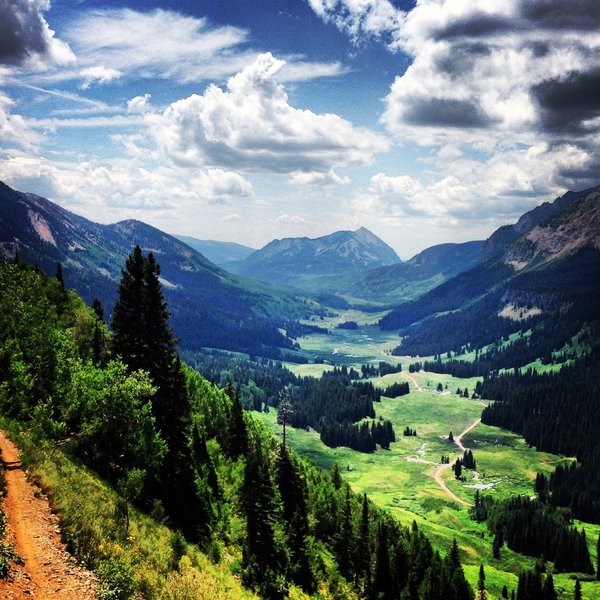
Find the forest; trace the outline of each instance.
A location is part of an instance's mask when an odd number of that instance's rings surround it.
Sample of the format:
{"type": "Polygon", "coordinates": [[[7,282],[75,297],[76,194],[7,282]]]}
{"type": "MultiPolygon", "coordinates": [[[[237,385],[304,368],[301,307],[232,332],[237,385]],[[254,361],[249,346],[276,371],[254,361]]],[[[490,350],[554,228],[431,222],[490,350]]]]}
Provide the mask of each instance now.
{"type": "MultiPolygon", "coordinates": [[[[137,246],[125,263],[110,333],[99,302],[90,309],[66,286],[59,268],[55,279],[18,260],[15,264],[0,263],[0,407],[5,415],[27,427],[40,443],[51,443],[99,474],[119,490],[125,504],[162,517],[190,543],[197,544],[217,560],[222,547],[233,547],[240,559],[234,568],[244,584],[264,598],[285,598],[293,585],[312,593],[318,589],[372,599],[473,599],[473,592],[465,580],[456,543],[441,557],[415,525],[403,528],[365,496],[354,495],[335,466],[331,473],[318,470],[254,422],[242,405],[240,392],[232,385],[219,389],[181,361],[168,322],[169,314],[159,282],[160,268],[151,253],[145,256],[137,246]]],[[[70,538],[72,552],[99,573],[120,573],[130,584],[117,586],[110,575],[104,582],[105,598],[126,599],[135,595],[135,564],[121,564],[125,557],[112,557],[109,569],[99,549],[79,555],[77,538],[70,538]]],[[[345,394],[353,394],[337,376],[328,378],[326,385],[343,385],[345,394]]],[[[357,398],[364,393],[372,404],[374,391],[356,389],[357,398]]]]}

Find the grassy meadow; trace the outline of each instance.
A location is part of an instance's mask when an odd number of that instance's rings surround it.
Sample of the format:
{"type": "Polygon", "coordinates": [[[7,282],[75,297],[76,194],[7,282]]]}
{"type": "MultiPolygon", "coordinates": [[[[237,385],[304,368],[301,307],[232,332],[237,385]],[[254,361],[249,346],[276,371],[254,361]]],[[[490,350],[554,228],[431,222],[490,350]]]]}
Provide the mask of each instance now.
{"type": "MultiPolygon", "coordinates": [[[[288,439],[292,448],[326,470],[337,462],[345,479],[355,491],[367,493],[372,500],[391,511],[403,524],[408,525],[415,521],[441,553],[445,553],[455,537],[461,549],[467,577],[475,588],[480,564],[484,563],[489,597],[499,598],[503,585],[515,590],[519,572],[534,567],[536,561],[503,547],[500,558],[494,559],[492,553],[492,536],[485,526],[470,519],[467,507],[454,502],[435,481],[433,475],[443,455],[449,455],[452,462],[460,455],[458,448],[446,438],[451,430],[456,437],[479,418],[486,400],[473,400],[456,395],[456,389],[473,391],[479,378],[464,379],[429,372],[407,373],[409,364],[425,358],[389,356],[399,338],[367,325],[356,330],[330,329],[330,335],[315,335],[300,339],[301,347],[334,363],[357,367],[362,364],[382,360],[403,366],[404,372],[372,379],[373,384],[383,389],[395,382],[409,381],[411,394],[394,399],[383,397],[376,409],[377,415],[393,422],[397,440],[389,450],[379,450],[373,454],[364,454],[342,447],[330,448],[322,444],[317,433],[289,428],[288,439]],[[406,425],[416,430],[417,437],[401,435],[406,425]],[[443,389],[441,393],[436,390],[440,382],[443,389]]],[[[477,465],[476,473],[464,470],[466,482],[456,480],[450,468],[443,473],[444,482],[460,498],[472,504],[476,489],[500,499],[519,494],[533,495],[533,482],[538,471],[549,475],[559,462],[570,459],[535,450],[527,445],[523,438],[509,431],[480,423],[462,439],[464,446],[472,449],[477,465]]],[[[574,580],[567,574],[557,574],[554,580],[560,599],[573,598],[574,580]]],[[[600,526],[578,523],[577,528],[585,527],[591,555],[596,566],[596,547],[600,526]]],[[[582,581],[584,600],[600,599],[600,581],[582,581]]],[[[299,375],[319,376],[329,365],[302,365],[291,368],[299,375]]],[[[254,415],[278,434],[280,429],[273,411],[254,415]]],[[[344,315],[340,320],[364,321],[358,316],[344,315]]]]}

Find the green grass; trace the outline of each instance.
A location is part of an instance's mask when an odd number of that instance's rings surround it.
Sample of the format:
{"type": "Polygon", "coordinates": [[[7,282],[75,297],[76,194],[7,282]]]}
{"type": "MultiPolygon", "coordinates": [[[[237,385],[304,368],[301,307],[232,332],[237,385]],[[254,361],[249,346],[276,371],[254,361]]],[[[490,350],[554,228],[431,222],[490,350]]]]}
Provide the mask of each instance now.
{"type": "MultiPolygon", "coordinates": [[[[485,564],[487,588],[492,597],[499,597],[503,584],[515,589],[518,575],[522,570],[535,567],[535,560],[503,548],[500,560],[493,559],[491,548],[493,536],[488,532],[486,525],[471,521],[466,508],[451,500],[431,477],[442,454],[458,457],[457,447],[443,438],[452,430],[455,437],[480,416],[482,404],[452,394],[444,395],[431,391],[422,391],[395,399],[383,398],[381,404],[375,406],[377,415],[393,421],[398,441],[388,451],[380,450],[373,454],[363,454],[343,447],[331,449],[321,443],[318,434],[289,428],[288,439],[292,448],[326,470],[337,462],[345,480],[358,492],[366,492],[373,501],[389,510],[401,522],[409,526],[414,519],[441,553],[446,553],[454,537],[461,548],[467,576],[473,587],[477,583],[479,563],[485,564]],[[402,430],[407,425],[417,430],[417,437],[403,437],[402,430]],[[421,458],[436,465],[408,461],[406,457],[421,458]]],[[[475,493],[474,484],[495,484],[491,491],[482,491],[499,499],[518,494],[532,495],[532,483],[537,472],[549,473],[564,458],[531,449],[520,436],[505,430],[480,424],[462,440],[465,445],[473,449],[480,477],[475,483],[469,471],[465,483],[455,481],[450,470],[445,473],[445,482],[460,497],[471,503],[475,493]]],[[[564,590],[563,599],[571,598],[574,583],[567,574],[556,575],[555,583],[564,590]]],[[[584,582],[584,600],[600,598],[600,582],[584,582]]],[[[590,549],[595,561],[595,546],[600,527],[585,524],[590,549]]],[[[252,413],[275,432],[281,431],[275,420],[275,413],[252,413]]],[[[402,374],[394,374],[373,380],[379,386],[404,379],[402,374]]],[[[439,375],[448,379],[449,389],[465,386],[464,380],[439,375]]],[[[434,374],[420,372],[419,379],[437,384],[434,374]]]]}

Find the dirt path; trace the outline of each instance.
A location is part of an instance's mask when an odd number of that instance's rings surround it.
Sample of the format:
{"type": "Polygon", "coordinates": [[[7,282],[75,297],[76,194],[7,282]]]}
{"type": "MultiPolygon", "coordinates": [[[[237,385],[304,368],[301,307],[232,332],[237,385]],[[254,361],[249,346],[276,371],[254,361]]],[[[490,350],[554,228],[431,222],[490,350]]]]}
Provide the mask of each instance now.
{"type": "Polygon", "coordinates": [[[76,566],[60,540],[58,522],[58,518],[51,511],[47,500],[33,485],[28,482],[21,468],[19,451],[7,437],[4,432],[0,430],[0,449],[5,467],[5,476],[7,484],[7,494],[3,501],[3,509],[8,518],[8,528],[9,538],[18,555],[23,559],[23,565],[12,565],[10,580],[0,580],[0,598],[7,600],[35,599],[86,600],[96,598],[94,575],[76,566]]]}
{"type": "Polygon", "coordinates": [[[407,372],[402,371],[402,374],[412,382],[415,387],[415,391],[419,392],[423,391],[422,389],[417,382],[414,377],[407,372]]]}
{"type": "MultiPolygon", "coordinates": [[[[445,471],[451,468],[452,464],[442,464],[438,466],[434,474],[434,479],[450,498],[459,503],[465,506],[471,506],[471,504],[463,499],[460,498],[449,489],[442,476],[445,471]]],[[[458,437],[454,438],[454,442],[463,453],[467,449],[462,443],[462,438],[478,425],[482,420],[479,418],[462,432],[458,437]]]]}

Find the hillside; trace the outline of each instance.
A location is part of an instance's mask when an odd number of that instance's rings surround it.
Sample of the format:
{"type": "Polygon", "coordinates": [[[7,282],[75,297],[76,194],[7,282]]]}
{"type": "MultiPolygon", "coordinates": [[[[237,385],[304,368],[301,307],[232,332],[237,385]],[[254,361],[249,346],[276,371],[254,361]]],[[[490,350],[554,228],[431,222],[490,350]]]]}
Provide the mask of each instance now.
{"type": "Polygon", "coordinates": [[[328,279],[396,263],[400,260],[394,250],[366,228],[362,227],[354,231],[339,231],[324,237],[314,238],[287,238],[280,240],[274,240],[261,249],[254,252],[241,262],[228,265],[229,269],[238,274],[258,279],[262,281],[290,285],[309,290],[318,290],[327,285],[328,279]]]}
{"type": "Polygon", "coordinates": [[[482,240],[458,244],[450,243],[437,245],[424,250],[408,261],[375,269],[346,278],[337,288],[339,293],[355,298],[387,303],[413,299],[462,272],[470,269],[479,263],[483,245],[482,240]]]}
{"type": "MultiPolygon", "coordinates": [[[[402,353],[435,354],[449,350],[459,351],[464,345],[483,346],[538,322],[569,322],[569,332],[587,320],[597,318],[598,297],[600,293],[600,253],[598,246],[600,227],[598,216],[600,194],[597,188],[578,194],[570,194],[566,207],[540,223],[526,215],[519,222],[528,222],[525,234],[503,247],[497,256],[453,278],[414,301],[401,305],[381,320],[380,325],[385,330],[398,329],[405,337],[402,353]],[[441,327],[446,336],[438,336],[441,327]],[[526,327],[523,322],[529,320],[526,327]]],[[[498,231],[490,237],[497,249],[498,231]]],[[[557,200],[559,207],[565,203],[563,198],[557,200]]]]}
{"type": "Polygon", "coordinates": [[[213,263],[224,268],[228,263],[237,262],[242,260],[256,250],[254,248],[231,242],[226,242],[211,240],[202,240],[192,237],[179,235],[175,235],[175,237],[200,253],[213,263]]]}
{"type": "Polygon", "coordinates": [[[40,196],[18,192],[0,182],[0,248],[5,256],[13,257],[17,248],[21,258],[38,265],[48,274],[54,275],[59,261],[62,265],[66,285],[73,288],[90,304],[94,298],[99,298],[105,306],[108,319],[116,297],[116,288],[125,259],[135,244],[155,254],[162,270],[161,278],[173,316],[172,324],[184,348],[194,349],[204,345],[258,353],[273,354],[275,347],[291,347],[291,342],[277,330],[284,321],[309,316],[309,304],[303,296],[277,290],[269,286],[252,281],[246,281],[219,268],[198,252],[172,236],[139,221],[130,220],[108,225],[100,225],[66,210],[40,196]]]}

